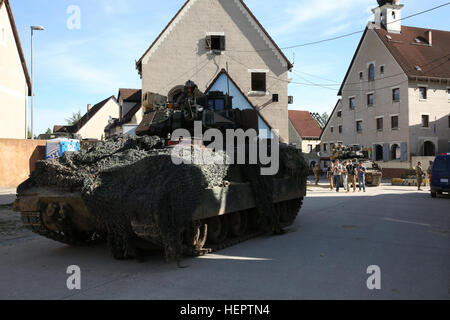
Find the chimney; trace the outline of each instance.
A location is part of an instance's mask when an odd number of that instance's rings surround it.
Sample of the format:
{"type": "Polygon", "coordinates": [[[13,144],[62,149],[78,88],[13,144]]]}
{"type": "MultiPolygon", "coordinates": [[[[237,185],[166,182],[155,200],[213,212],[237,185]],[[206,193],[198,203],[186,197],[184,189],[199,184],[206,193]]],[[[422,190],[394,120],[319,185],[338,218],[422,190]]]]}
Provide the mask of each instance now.
{"type": "Polygon", "coordinates": [[[91,109],[92,105],[90,104],[88,104],[87,107],[87,111],[88,113],[91,109]]]}
{"type": "Polygon", "coordinates": [[[425,33],[427,33],[428,43],[431,47],[432,45],[432,32],[433,31],[429,30],[425,33]]]}

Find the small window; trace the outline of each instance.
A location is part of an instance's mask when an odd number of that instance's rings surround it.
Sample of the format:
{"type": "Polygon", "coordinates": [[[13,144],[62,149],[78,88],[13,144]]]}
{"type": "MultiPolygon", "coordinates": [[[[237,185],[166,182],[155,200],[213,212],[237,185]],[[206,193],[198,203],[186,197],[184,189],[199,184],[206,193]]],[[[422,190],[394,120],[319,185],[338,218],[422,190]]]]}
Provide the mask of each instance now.
{"type": "Polygon", "coordinates": [[[391,129],[394,130],[398,129],[399,121],[399,117],[397,116],[392,116],[391,119],[391,129]]]}
{"type": "Polygon", "coordinates": [[[330,129],[330,132],[333,133],[334,133],[334,129],[333,125],[330,129]]]}
{"type": "Polygon", "coordinates": [[[425,128],[429,128],[429,115],[422,115],[422,127],[425,128]]]}
{"type": "Polygon", "coordinates": [[[251,78],[252,76],[251,82],[252,80],[252,91],[266,92],[266,73],[252,73],[251,78]]]}
{"type": "Polygon", "coordinates": [[[355,98],[353,97],[351,98],[349,98],[349,108],[350,110],[354,110],[355,108],[355,98]]]}
{"type": "Polygon", "coordinates": [[[339,125],[339,133],[342,134],[343,130],[343,126],[341,125],[339,125]]]}
{"type": "Polygon", "coordinates": [[[377,127],[377,131],[383,131],[383,127],[384,123],[383,122],[383,118],[377,118],[376,121],[377,127]]]}
{"type": "Polygon", "coordinates": [[[363,122],[362,120],[358,120],[357,122],[356,120],[356,130],[358,133],[362,133],[363,129],[363,122]]]}
{"type": "Polygon", "coordinates": [[[450,89],[447,89],[448,99],[450,102],[450,89]]]}
{"type": "Polygon", "coordinates": [[[359,75],[359,79],[362,80],[363,78],[363,72],[360,72],[359,75]]]}
{"type": "Polygon", "coordinates": [[[341,118],[342,116],[342,111],[338,111],[337,113],[337,117],[341,118]]]}
{"type": "Polygon", "coordinates": [[[393,90],[393,96],[392,98],[394,102],[396,102],[400,101],[400,89],[398,88],[394,89],[393,90]]]}
{"type": "Polygon", "coordinates": [[[313,150],[313,145],[309,144],[308,147],[308,153],[311,153],[313,150]]]}
{"type": "Polygon", "coordinates": [[[219,35],[210,35],[206,37],[206,48],[213,51],[225,51],[225,36],[219,35]]]}
{"type": "Polygon", "coordinates": [[[321,151],[321,147],[319,143],[317,146],[316,144],[316,149],[315,147],[316,152],[320,152],[321,151]]]}
{"type": "Polygon", "coordinates": [[[374,94],[368,94],[367,97],[367,104],[369,107],[373,106],[374,102],[374,94]]]}
{"type": "Polygon", "coordinates": [[[380,68],[380,73],[383,74],[384,74],[385,70],[385,68],[386,67],[382,66],[380,68]]]}
{"type": "Polygon", "coordinates": [[[395,21],[396,17],[396,12],[394,11],[392,11],[392,17],[395,21]]]}
{"type": "Polygon", "coordinates": [[[422,100],[426,100],[427,98],[427,88],[425,87],[419,87],[419,98],[422,100]]]}
{"type": "Polygon", "coordinates": [[[370,81],[374,81],[375,79],[375,68],[374,64],[370,64],[368,72],[368,80],[370,81]]]}
{"type": "Polygon", "coordinates": [[[279,95],[277,94],[273,94],[272,98],[272,102],[279,102],[279,95]]]}
{"type": "Polygon", "coordinates": [[[327,151],[327,145],[325,142],[323,145],[323,150],[326,151],[327,151]]]}

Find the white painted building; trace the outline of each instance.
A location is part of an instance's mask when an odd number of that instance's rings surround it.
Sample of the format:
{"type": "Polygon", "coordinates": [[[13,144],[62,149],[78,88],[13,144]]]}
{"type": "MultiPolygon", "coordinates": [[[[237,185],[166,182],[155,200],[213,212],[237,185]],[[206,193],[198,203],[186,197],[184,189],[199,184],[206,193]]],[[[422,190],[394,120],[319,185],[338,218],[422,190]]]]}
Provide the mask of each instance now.
{"type": "Polygon", "coordinates": [[[0,138],[27,139],[27,118],[28,98],[31,94],[31,84],[25,60],[10,4],[8,0],[0,0],[0,138]]]}

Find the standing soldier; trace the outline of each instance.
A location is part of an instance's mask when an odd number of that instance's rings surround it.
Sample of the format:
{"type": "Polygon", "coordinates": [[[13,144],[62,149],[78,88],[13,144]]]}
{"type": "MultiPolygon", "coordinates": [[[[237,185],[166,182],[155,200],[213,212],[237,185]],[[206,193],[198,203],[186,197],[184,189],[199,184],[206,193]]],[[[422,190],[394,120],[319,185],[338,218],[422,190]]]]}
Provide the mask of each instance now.
{"type": "Polygon", "coordinates": [[[348,177],[347,194],[348,192],[349,194],[351,185],[353,186],[353,192],[356,192],[356,170],[355,166],[352,162],[351,159],[348,163],[347,168],[348,173],[348,177]]]}
{"type": "Polygon", "coordinates": [[[334,163],[332,162],[331,162],[327,170],[327,172],[326,176],[330,183],[330,190],[333,190],[334,187],[333,178],[334,163]]]}
{"type": "Polygon", "coordinates": [[[313,171],[315,178],[315,185],[317,186],[319,184],[319,180],[320,168],[318,164],[316,164],[313,169],[313,171]]]}
{"type": "Polygon", "coordinates": [[[423,178],[425,174],[421,166],[422,166],[421,162],[418,162],[418,164],[416,168],[417,183],[418,187],[418,191],[424,191],[421,189],[422,181],[423,183],[423,178]]]}

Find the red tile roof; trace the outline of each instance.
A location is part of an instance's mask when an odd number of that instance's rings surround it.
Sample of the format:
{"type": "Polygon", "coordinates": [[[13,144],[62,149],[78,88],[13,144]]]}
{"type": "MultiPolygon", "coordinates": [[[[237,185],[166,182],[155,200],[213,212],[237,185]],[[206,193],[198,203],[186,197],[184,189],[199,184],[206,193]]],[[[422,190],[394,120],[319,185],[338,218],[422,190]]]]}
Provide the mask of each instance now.
{"type": "Polygon", "coordinates": [[[322,130],[318,124],[311,115],[309,111],[301,111],[289,110],[289,119],[296,130],[300,136],[304,139],[319,139],[322,133],[322,130]]]}
{"type": "Polygon", "coordinates": [[[402,26],[401,34],[389,33],[383,28],[379,29],[375,29],[375,31],[407,75],[411,78],[439,78],[450,79],[450,32],[448,31],[426,29],[406,26],[402,26]],[[431,45],[428,41],[428,31],[431,31],[432,38],[431,45]],[[419,39],[422,41],[417,43],[415,39],[419,39]],[[416,68],[420,67],[421,71],[416,68]],[[388,34],[391,39],[388,39],[388,34]]]}
{"type": "MultiPolygon", "coordinates": [[[[388,33],[385,28],[373,29],[387,48],[408,77],[409,79],[426,80],[435,78],[450,80],[450,32],[446,31],[420,28],[406,26],[402,26],[402,30],[400,34],[392,33],[388,33]],[[428,38],[427,31],[431,31],[432,37],[431,46],[428,42],[428,38]],[[421,38],[423,42],[417,43],[415,38],[421,38]],[[420,67],[421,71],[416,68],[420,67]]],[[[367,33],[370,29],[366,27],[348,69],[338,93],[338,97],[342,95],[343,88],[349,75],[351,69],[367,33]]]]}
{"type": "Polygon", "coordinates": [[[140,89],[131,89],[121,88],[119,89],[118,100],[122,97],[125,102],[134,102],[138,103],[141,102],[142,96],[142,90],[140,89]]]}
{"type": "Polygon", "coordinates": [[[26,62],[22,48],[18,32],[16,26],[9,0],[0,0],[0,9],[2,8],[3,4],[4,4],[10,20],[11,26],[19,55],[26,80],[28,88],[28,95],[31,96],[32,92],[32,86],[30,78],[26,64],[26,62]]]}

